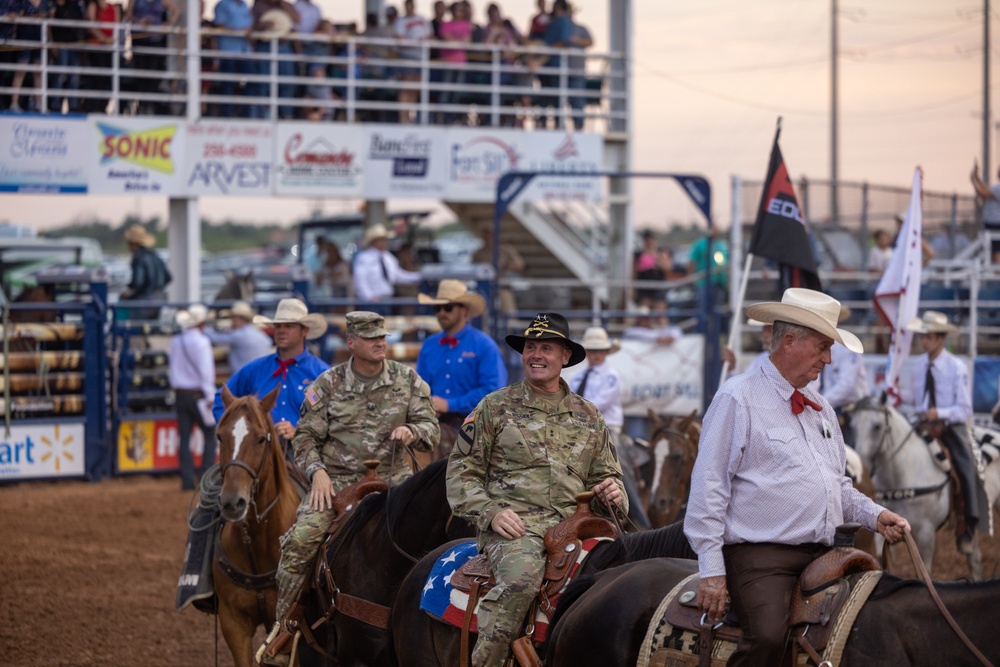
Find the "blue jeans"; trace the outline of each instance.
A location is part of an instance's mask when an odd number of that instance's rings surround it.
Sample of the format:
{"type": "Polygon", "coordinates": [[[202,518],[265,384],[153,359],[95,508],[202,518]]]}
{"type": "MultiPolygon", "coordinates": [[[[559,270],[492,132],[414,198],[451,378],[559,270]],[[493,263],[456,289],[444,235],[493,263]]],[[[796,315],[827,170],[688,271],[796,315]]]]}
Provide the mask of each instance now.
{"type": "MultiPolygon", "coordinates": [[[[219,94],[226,96],[235,96],[239,79],[244,76],[256,73],[255,62],[245,59],[221,58],[219,62],[219,74],[229,74],[234,76],[219,80],[218,85],[219,94]]],[[[246,116],[255,117],[253,110],[254,106],[245,109],[241,108],[238,113],[233,102],[223,102],[220,106],[220,115],[224,117],[246,116]]],[[[250,84],[248,84],[246,94],[250,94],[250,84]]],[[[248,49],[240,53],[250,53],[248,49]]]]}
{"type": "MultiPolygon", "coordinates": [[[[294,55],[291,45],[287,43],[279,43],[277,52],[282,58],[276,62],[278,76],[282,78],[296,76],[296,63],[290,56],[294,55]]],[[[295,83],[278,83],[278,98],[289,99],[295,97],[295,83]]],[[[259,60],[257,74],[261,76],[271,76],[272,60],[259,60]]],[[[295,117],[295,107],[288,105],[281,105],[278,110],[281,119],[291,119],[295,117]]],[[[268,96],[270,88],[267,82],[254,85],[254,94],[261,97],[268,96]]],[[[255,52],[269,54],[272,50],[269,42],[259,41],[255,43],[255,52]]]]}
{"type": "MultiPolygon", "coordinates": [[[[63,90],[77,91],[80,87],[80,73],[59,73],[54,75],[51,87],[54,91],[63,90]]],[[[58,67],[80,67],[80,62],[79,52],[73,49],[65,48],[59,48],[55,63],[58,67]]],[[[78,97],[68,97],[68,107],[70,112],[77,112],[79,104],[78,97]]],[[[61,111],[62,96],[52,95],[57,106],[52,110],[61,111]]]]}

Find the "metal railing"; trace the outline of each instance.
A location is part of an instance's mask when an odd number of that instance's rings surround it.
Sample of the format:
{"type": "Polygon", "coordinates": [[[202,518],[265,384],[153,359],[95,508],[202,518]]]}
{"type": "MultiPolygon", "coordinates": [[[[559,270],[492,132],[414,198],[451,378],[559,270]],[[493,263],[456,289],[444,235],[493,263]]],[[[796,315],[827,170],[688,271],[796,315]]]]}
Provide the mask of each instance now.
{"type": "Polygon", "coordinates": [[[626,118],[624,94],[625,67],[620,54],[520,45],[461,44],[469,61],[459,64],[430,59],[435,49],[456,49],[455,43],[344,36],[250,33],[207,27],[201,30],[199,51],[187,53],[184,29],[116,23],[18,18],[17,23],[42,26],[40,40],[0,40],[0,47],[8,51],[36,51],[39,58],[10,65],[12,72],[24,71],[35,80],[16,89],[4,77],[0,95],[19,95],[22,110],[35,97],[39,113],[85,110],[115,114],[185,115],[189,89],[202,91],[200,116],[267,118],[306,118],[353,122],[414,122],[529,127],[584,125],[598,131],[626,118]],[[51,41],[51,28],[112,31],[109,44],[51,41]],[[184,64],[189,56],[200,59],[201,71],[189,82],[184,64]],[[419,51],[419,59],[400,58],[400,50],[419,51]],[[67,89],[64,78],[80,77],[80,84],[67,89]],[[73,58],[57,57],[58,51],[69,51],[73,58]],[[220,50],[219,38],[228,46],[220,50]]]}

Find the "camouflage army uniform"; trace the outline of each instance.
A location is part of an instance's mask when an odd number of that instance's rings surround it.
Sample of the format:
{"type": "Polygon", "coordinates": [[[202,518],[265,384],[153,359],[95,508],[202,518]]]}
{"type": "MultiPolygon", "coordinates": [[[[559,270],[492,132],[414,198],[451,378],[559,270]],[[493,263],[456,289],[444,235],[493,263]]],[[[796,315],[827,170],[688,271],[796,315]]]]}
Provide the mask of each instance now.
{"type": "MultiPolygon", "coordinates": [[[[408,366],[386,359],[381,375],[368,387],[354,374],[350,360],[325,371],[307,391],[298,426],[292,444],[297,462],[311,477],[318,468],[327,470],[335,492],[361,479],[365,471],[364,460],[380,459],[379,475],[398,485],[411,474],[409,460],[402,444],[390,442],[389,436],[395,428],[405,425],[415,434],[414,449],[432,451],[439,442],[440,432],[428,385],[408,366]]],[[[295,522],[281,539],[281,558],[276,578],[279,585],[279,597],[276,613],[278,619],[284,618],[298,590],[308,574],[318,548],[335,516],[334,509],[319,511],[311,509],[308,494],[298,508],[295,522]]],[[[378,331],[386,334],[378,317],[378,331]]]]}
{"type": "MultiPolygon", "coordinates": [[[[447,495],[454,512],[478,526],[478,549],[488,554],[498,585],[487,594],[479,609],[480,634],[473,653],[473,667],[502,666],[543,579],[545,560],[543,537],[547,530],[575,512],[575,495],[591,489],[606,478],[613,477],[622,491],[623,512],[628,510],[619,466],[605,421],[592,403],[571,392],[563,379],[558,382],[566,395],[555,407],[540,397],[524,382],[501,389],[486,396],[465,421],[450,457],[447,479],[447,495]],[[506,507],[514,510],[526,526],[526,536],[508,541],[490,529],[494,516],[506,507]]],[[[604,512],[604,507],[595,500],[595,510],[604,512]]]]}

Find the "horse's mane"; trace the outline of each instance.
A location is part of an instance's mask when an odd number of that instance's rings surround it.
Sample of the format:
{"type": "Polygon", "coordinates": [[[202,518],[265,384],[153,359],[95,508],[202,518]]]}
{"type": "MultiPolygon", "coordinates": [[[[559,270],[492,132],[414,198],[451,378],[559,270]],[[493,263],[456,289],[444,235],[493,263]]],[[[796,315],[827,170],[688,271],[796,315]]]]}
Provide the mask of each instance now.
{"type": "Polygon", "coordinates": [[[656,529],[626,534],[617,540],[605,543],[594,549],[586,563],[587,571],[598,571],[622,564],[651,558],[666,557],[697,559],[697,555],[692,549],[683,531],[683,520],[670,525],[656,529]]]}
{"type": "Polygon", "coordinates": [[[595,583],[598,572],[572,578],[565,590],[560,593],[555,611],[549,626],[546,640],[540,647],[539,653],[545,657],[546,662],[550,662],[552,656],[548,655],[551,640],[554,630],[561,619],[579,598],[583,596],[595,583]]]}
{"type": "MultiPolygon", "coordinates": [[[[870,595],[868,599],[873,600],[885,598],[903,589],[912,587],[925,588],[926,584],[920,579],[909,579],[883,572],[882,576],[870,595]]],[[[949,582],[934,582],[935,588],[942,591],[955,590],[992,589],[1000,586],[1000,579],[990,579],[981,581],[969,581],[965,580],[949,582]]]]}

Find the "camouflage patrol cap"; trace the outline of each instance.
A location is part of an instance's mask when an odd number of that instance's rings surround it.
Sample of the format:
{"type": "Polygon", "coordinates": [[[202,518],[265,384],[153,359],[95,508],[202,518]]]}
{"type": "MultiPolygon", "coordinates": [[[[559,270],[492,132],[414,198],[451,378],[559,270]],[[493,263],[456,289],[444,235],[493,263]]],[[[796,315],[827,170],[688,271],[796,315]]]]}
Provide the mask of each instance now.
{"type": "Polygon", "coordinates": [[[388,336],[388,332],[385,327],[384,321],[384,317],[374,312],[366,311],[354,311],[346,315],[347,325],[347,334],[368,339],[388,336]]]}

